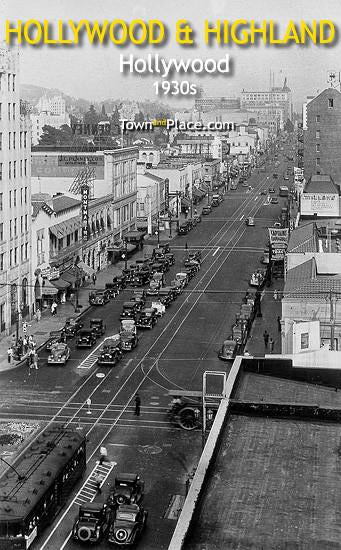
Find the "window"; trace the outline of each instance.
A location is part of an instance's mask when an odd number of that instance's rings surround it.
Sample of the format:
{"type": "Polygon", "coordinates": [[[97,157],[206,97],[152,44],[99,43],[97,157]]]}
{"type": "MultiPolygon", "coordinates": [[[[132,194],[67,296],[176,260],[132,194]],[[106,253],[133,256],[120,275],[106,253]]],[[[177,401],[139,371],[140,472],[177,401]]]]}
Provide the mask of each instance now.
{"type": "Polygon", "coordinates": [[[13,149],[17,148],[16,147],[16,132],[13,132],[13,149]]]}
{"type": "Polygon", "coordinates": [[[9,266],[12,267],[13,263],[13,249],[10,249],[9,260],[9,266]]]}
{"type": "Polygon", "coordinates": [[[22,234],[23,232],[23,216],[21,216],[20,223],[20,230],[22,234]]]}
{"type": "Polygon", "coordinates": [[[12,113],[13,119],[14,121],[16,117],[15,115],[15,111],[16,105],[14,102],[12,105],[12,113]]]}
{"type": "Polygon", "coordinates": [[[1,253],[0,256],[0,271],[3,271],[4,269],[4,258],[5,254],[3,253],[1,253]]]}
{"type": "Polygon", "coordinates": [[[25,204],[27,204],[27,187],[25,187],[25,204]]]}
{"type": "Polygon", "coordinates": [[[0,193],[0,211],[3,211],[3,193],[0,193]]]}
{"type": "Polygon", "coordinates": [[[8,149],[11,149],[11,132],[9,132],[8,137],[8,149]]]}
{"type": "Polygon", "coordinates": [[[318,142],[316,145],[316,152],[320,152],[320,145],[318,142]]]}
{"type": "Polygon", "coordinates": [[[20,191],[20,203],[22,206],[23,202],[23,188],[21,188],[20,191]]]}
{"type": "Polygon", "coordinates": [[[13,178],[16,178],[16,161],[13,161],[13,178]]]}
{"type": "Polygon", "coordinates": [[[2,180],[3,168],[3,163],[0,163],[0,181],[2,180]]]}
{"type": "Polygon", "coordinates": [[[8,82],[7,80],[8,84],[8,93],[10,90],[10,80],[11,76],[12,75],[8,74],[8,82]]]}
{"type": "Polygon", "coordinates": [[[12,82],[12,90],[14,93],[15,89],[16,79],[16,75],[14,74],[13,73],[12,82]]]}
{"type": "Polygon", "coordinates": [[[4,239],[3,223],[0,223],[0,241],[3,241],[4,239]]]}
{"type": "Polygon", "coordinates": [[[21,247],[21,261],[25,260],[24,259],[24,244],[22,244],[21,247]]]}
{"type": "Polygon", "coordinates": [[[12,220],[10,220],[9,225],[9,235],[11,239],[12,237],[12,220]]]}
{"type": "Polygon", "coordinates": [[[1,121],[2,111],[2,103],[0,103],[0,119],[1,121]]]}
{"type": "Polygon", "coordinates": [[[67,246],[70,246],[71,244],[71,236],[69,233],[67,236],[67,246]]]}
{"type": "Polygon", "coordinates": [[[14,252],[14,265],[17,265],[18,261],[18,247],[15,247],[14,252]]]}
{"type": "Polygon", "coordinates": [[[14,236],[17,236],[17,218],[14,218],[14,236]]]}
{"type": "Polygon", "coordinates": [[[2,132],[0,132],[0,150],[2,150],[2,132]]]}
{"type": "Polygon", "coordinates": [[[24,162],[24,176],[27,176],[27,159],[25,159],[24,162]]]}
{"type": "Polygon", "coordinates": [[[8,103],[8,120],[10,120],[11,110],[11,103],[8,103]]]}
{"type": "Polygon", "coordinates": [[[320,115],[316,115],[316,123],[319,123],[320,121],[320,115]]]}
{"type": "Polygon", "coordinates": [[[8,175],[9,179],[11,179],[12,171],[11,172],[12,165],[11,161],[9,161],[8,170],[8,175]]]}
{"type": "Polygon", "coordinates": [[[9,194],[9,206],[11,209],[12,205],[12,192],[10,189],[9,194]]]}
{"type": "Polygon", "coordinates": [[[20,160],[20,176],[24,175],[23,174],[23,162],[24,161],[20,160]]]}
{"type": "Polygon", "coordinates": [[[16,188],[13,193],[13,206],[16,207],[17,205],[16,188]]]}
{"type": "Polygon", "coordinates": [[[334,105],[333,100],[334,99],[330,98],[328,100],[328,108],[331,109],[332,109],[334,105]]]}
{"type": "Polygon", "coordinates": [[[320,139],[320,130],[316,130],[316,139],[320,139]]]}
{"type": "Polygon", "coordinates": [[[26,213],[25,215],[25,232],[27,232],[28,224],[28,218],[26,213]]]}
{"type": "Polygon", "coordinates": [[[25,243],[25,260],[27,260],[28,256],[28,243],[25,243]]]}
{"type": "Polygon", "coordinates": [[[316,166],[320,166],[320,158],[316,158],[316,166]]]}
{"type": "MultiPolygon", "coordinates": [[[[24,134],[24,146],[26,149],[27,145],[27,131],[25,131],[24,134]]],[[[26,176],[26,173],[25,174],[26,176]]]]}
{"type": "Polygon", "coordinates": [[[22,148],[22,136],[23,132],[21,130],[20,135],[20,148],[22,148]]]}

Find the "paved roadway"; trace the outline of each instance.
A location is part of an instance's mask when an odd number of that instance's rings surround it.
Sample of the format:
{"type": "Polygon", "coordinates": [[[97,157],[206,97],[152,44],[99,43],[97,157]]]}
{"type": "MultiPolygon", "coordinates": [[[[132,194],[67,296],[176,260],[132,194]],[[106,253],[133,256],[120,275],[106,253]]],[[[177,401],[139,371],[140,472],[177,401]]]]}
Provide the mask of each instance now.
{"type": "MultiPolygon", "coordinates": [[[[149,512],[149,525],[138,547],[149,550],[167,548],[176,520],[164,517],[174,495],[184,495],[186,478],[198,461],[201,448],[200,432],[185,432],[169,424],[166,417],[169,400],[168,389],[201,389],[202,375],[205,370],[224,370],[227,366],[218,360],[217,353],[220,344],[229,334],[253,269],[261,266],[259,260],[268,238],[267,228],[280,217],[281,198],[278,205],[267,204],[267,197],[260,194],[261,189],[267,189],[273,183],[277,190],[283,179],[272,180],[272,171],[282,174],[287,162],[267,173],[255,174],[249,181],[254,189],[239,187],[225,196],[225,201],[200,223],[186,236],[175,238],[171,246],[176,255],[176,263],[167,277],[180,270],[185,253],[185,242],[191,248],[201,248],[203,261],[201,270],[188,286],[186,292],[179,296],[153,330],[141,333],[139,346],[115,368],[106,370],[88,362],[89,368],[79,368],[89,351],[76,350],[71,342],[71,359],[66,367],[47,367],[45,352],[41,354],[41,368],[31,376],[19,369],[2,374],[0,386],[0,418],[21,418],[39,420],[43,423],[53,421],[84,428],[88,438],[88,473],[94,467],[99,456],[99,447],[104,441],[112,460],[117,464],[105,484],[102,499],[106,496],[107,486],[113,479],[116,471],[138,471],[146,481],[145,507],[149,512]],[[141,417],[133,416],[134,395],[138,389],[142,400],[141,417]],[[245,220],[249,216],[255,217],[256,227],[246,227],[245,220]],[[87,413],[86,399],[91,396],[91,414],[87,413]],[[99,372],[106,374],[103,378],[96,377],[99,372]]],[[[78,507],[71,504],[57,519],[50,531],[46,533],[31,547],[52,550],[77,547],[67,539],[78,507]]],[[[102,316],[107,326],[107,335],[117,333],[122,302],[131,294],[126,290],[105,306],[88,312],[83,318],[87,323],[92,316],[102,316]]]]}

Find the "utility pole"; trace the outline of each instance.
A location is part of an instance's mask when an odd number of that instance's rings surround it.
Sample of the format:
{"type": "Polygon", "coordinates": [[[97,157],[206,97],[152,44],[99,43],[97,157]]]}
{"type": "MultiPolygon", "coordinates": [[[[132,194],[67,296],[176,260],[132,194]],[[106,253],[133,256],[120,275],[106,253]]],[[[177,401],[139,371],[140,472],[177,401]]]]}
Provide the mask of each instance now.
{"type": "Polygon", "coordinates": [[[334,306],[333,293],[331,289],[329,293],[330,307],[330,316],[331,336],[331,347],[330,345],[331,350],[334,350],[334,346],[335,328],[335,323],[334,306]]]}

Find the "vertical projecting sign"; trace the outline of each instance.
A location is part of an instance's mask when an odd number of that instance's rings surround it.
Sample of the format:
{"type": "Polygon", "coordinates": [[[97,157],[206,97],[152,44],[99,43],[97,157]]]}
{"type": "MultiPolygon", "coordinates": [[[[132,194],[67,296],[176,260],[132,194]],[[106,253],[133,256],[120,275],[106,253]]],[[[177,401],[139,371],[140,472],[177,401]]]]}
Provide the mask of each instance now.
{"type": "Polygon", "coordinates": [[[165,207],[165,211],[168,211],[169,209],[169,179],[165,179],[164,190],[164,195],[165,207]]]}
{"type": "Polygon", "coordinates": [[[82,186],[82,196],[81,211],[82,233],[82,240],[87,241],[89,237],[88,232],[89,214],[88,216],[89,198],[89,188],[87,185],[83,185],[85,186],[82,186]]]}

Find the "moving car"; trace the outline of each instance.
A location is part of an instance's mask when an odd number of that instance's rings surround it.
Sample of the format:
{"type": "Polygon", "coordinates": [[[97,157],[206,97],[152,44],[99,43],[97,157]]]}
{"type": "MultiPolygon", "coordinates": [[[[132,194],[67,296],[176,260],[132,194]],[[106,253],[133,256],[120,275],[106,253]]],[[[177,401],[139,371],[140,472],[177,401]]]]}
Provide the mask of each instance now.
{"type": "Polygon", "coordinates": [[[267,195],[268,193],[268,191],[264,189],[261,191],[261,195],[267,195]]]}
{"type": "Polygon", "coordinates": [[[200,263],[199,261],[187,259],[184,263],[186,269],[190,269],[194,271],[196,274],[200,269],[200,263]]]}
{"type": "Polygon", "coordinates": [[[247,226],[255,226],[255,222],[253,217],[248,217],[245,222],[247,226]]]}
{"type": "Polygon", "coordinates": [[[232,339],[229,339],[224,341],[220,350],[218,354],[218,358],[225,361],[233,361],[236,356],[239,352],[240,350],[240,346],[238,342],[232,339]]]}
{"type": "Polygon", "coordinates": [[[115,517],[110,527],[108,537],[108,542],[120,545],[132,545],[137,542],[138,538],[141,536],[142,532],[146,526],[148,514],[143,508],[135,504],[129,505],[120,505],[117,509],[115,517]]]}
{"type": "Polygon", "coordinates": [[[209,215],[212,211],[212,207],[209,205],[202,207],[202,215],[209,215]]]}
{"type": "Polygon", "coordinates": [[[109,298],[115,298],[119,291],[118,285],[115,283],[106,283],[105,285],[105,289],[109,296],[109,298]]]}
{"type": "Polygon", "coordinates": [[[276,192],[275,188],[271,187],[269,189],[269,193],[272,194],[276,192]]]}
{"type": "Polygon", "coordinates": [[[90,320],[90,328],[95,336],[96,338],[105,334],[105,332],[106,328],[104,324],[103,319],[98,318],[94,318],[90,320]]]}
{"type": "Polygon", "coordinates": [[[65,365],[70,356],[70,349],[68,345],[66,343],[62,342],[56,342],[58,343],[54,343],[51,347],[50,353],[48,356],[48,361],[47,359],[48,364],[58,364],[65,365]]]}
{"type": "Polygon", "coordinates": [[[137,312],[137,305],[135,301],[131,301],[127,302],[123,302],[123,309],[120,318],[121,321],[125,319],[131,319],[136,320],[137,312]]]}
{"type": "Polygon", "coordinates": [[[168,253],[170,252],[166,253],[165,252],[165,257],[168,262],[169,266],[174,265],[175,263],[175,257],[173,253],[168,253]]]}
{"type": "Polygon", "coordinates": [[[111,367],[116,365],[121,359],[123,354],[122,353],[120,341],[120,337],[116,338],[107,339],[100,352],[100,354],[97,360],[98,365],[103,366],[109,366],[111,367]]]}
{"type": "Polygon", "coordinates": [[[163,303],[162,305],[162,302],[158,300],[154,300],[156,301],[152,301],[151,306],[155,311],[157,317],[162,317],[165,313],[165,307],[163,303]]]}
{"type": "Polygon", "coordinates": [[[149,283],[149,287],[147,291],[147,295],[156,296],[163,283],[164,279],[164,276],[162,272],[160,273],[154,273],[153,277],[149,283]]]}
{"type": "Polygon", "coordinates": [[[130,351],[136,347],[138,343],[137,331],[135,321],[132,319],[126,319],[121,321],[120,337],[121,347],[122,351],[130,351]]]}
{"type": "Polygon", "coordinates": [[[277,179],[278,177],[278,173],[274,173],[273,176],[274,179],[277,179]]]}
{"type": "Polygon", "coordinates": [[[200,262],[201,262],[201,251],[193,251],[195,252],[190,252],[188,255],[188,259],[190,260],[194,260],[200,262]]]}
{"type": "Polygon", "coordinates": [[[91,348],[96,342],[96,338],[92,330],[90,329],[82,329],[78,334],[76,342],[76,347],[79,348],[91,348]]]}
{"type": "Polygon", "coordinates": [[[190,231],[189,226],[187,222],[185,222],[180,224],[177,231],[178,235],[181,235],[186,234],[190,231]]]}
{"type": "Polygon", "coordinates": [[[144,308],[139,315],[137,321],[136,325],[137,327],[142,329],[147,328],[151,329],[155,326],[157,322],[157,318],[155,309],[151,308],[144,308]]]}
{"type": "Polygon", "coordinates": [[[180,282],[183,288],[188,285],[189,279],[188,274],[183,272],[179,272],[181,273],[176,273],[175,277],[175,281],[176,281],[180,282]]]}
{"type": "Polygon", "coordinates": [[[172,294],[171,294],[170,290],[165,288],[161,288],[158,293],[158,298],[161,303],[167,308],[170,306],[173,300],[172,294]]]}
{"type": "Polygon", "coordinates": [[[196,221],[196,223],[200,223],[201,221],[201,215],[196,214],[195,216],[194,214],[194,218],[196,221]]]}
{"type": "Polygon", "coordinates": [[[262,288],[263,287],[265,283],[265,279],[266,273],[264,270],[256,270],[252,275],[249,283],[250,285],[258,288],[262,288]]]}
{"type": "Polygon", "coordinates": [[[127,282],[125,277],[122,273],[122,275],[113,277],[113,284],[117,285],[118,289],[121,290],[125,288],[127,284],[127,282]]]}
{"type": "Polygon", "coordinates": [[[115,478],[114,485],[110,489],[109,499],[108,501],[111,505],[116,504],[120,505],[125,504],[137,504],[141,503],[144,497],[144,492],[145,484],[138,474],[134,473],[119,473],[115,478]]]}
{"type": "Polygon", "coordinates": [[[110,526],[112,513],[110,507],[106,504],[98,502],[91,502],[80,506],[79,509],[78,515],[73,526],[72,533],[72,540],[83,543],[92,543],[99,542],[107,532],[110,526]]]}
{"type": "Polygon", "coordinates": [[[146,285],[149,281],[150,277],[150,273],[149,270],[147,271],[141,271],[134,273],[130,279],[130,286],[135,287],[140,287],[146,285]]]}
{"type": "Polygon", "coordinates": [[[277,197],[272,197],[270,201],[272,205],[273,204],[278,204],[279,202],[279,201],[277,197]]]}
{"type": "Polygon", "coordinates": [[[77,335],[78,332],[83,328],[84,324],[83,322],[79,320],[75,317],[68,317],[66,320],[63,330],[64,333],[66,338],[72,338],[77,335]]]}
{"type": "Polygon", "coordinates": [[[106,290],[99,290],[95,291],[92,291],[89,295],[89,303],[92,305],[104,305],[109,302],[110,296],[108,291],[106,290]]]}
{"type": "Polygon", "coordinates": [[[58,330],[60,331],[51,331],[49,335],[49,338],[46,345],[46,351],[51,351],[52,346],[57,343],[62,342],[65,337],[63,330],[58,330]]]}

